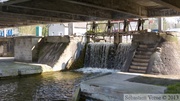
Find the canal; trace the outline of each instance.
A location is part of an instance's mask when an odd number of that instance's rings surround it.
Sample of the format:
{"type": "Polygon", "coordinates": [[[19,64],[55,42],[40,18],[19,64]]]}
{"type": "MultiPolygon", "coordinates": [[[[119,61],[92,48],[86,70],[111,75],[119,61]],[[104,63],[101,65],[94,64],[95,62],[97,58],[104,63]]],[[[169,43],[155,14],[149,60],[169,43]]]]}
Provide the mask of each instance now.
{"type": "Polygon", "coordinates": [[[8,79],[1,79],[0,82],[0,101],[71,101],[73,92],[75,91],[75,89],[81,81],[85,76],[86,75],[78,72],[54,72],[52,73],[44,73],[40,75],[35,75],[19,77],[8,79]]]}

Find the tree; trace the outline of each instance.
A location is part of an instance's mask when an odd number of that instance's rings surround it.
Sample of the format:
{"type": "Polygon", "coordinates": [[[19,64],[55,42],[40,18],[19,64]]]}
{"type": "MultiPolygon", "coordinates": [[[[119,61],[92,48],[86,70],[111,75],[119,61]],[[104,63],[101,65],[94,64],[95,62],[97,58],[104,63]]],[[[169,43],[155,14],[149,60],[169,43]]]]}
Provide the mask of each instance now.
{"type": "Polygon", "coordinates": [[[42,28],[42,35],[44,36],[48,36],[48,25],[43,25],[42,28]]]}
{"type": "Polygon", "coordinates": [[[163,30],[165,31],[169,29],[171,25],[166,19],[167,18],[163,18],[163,30]]]}
{"type": "Polygon", "coordinates": [[[20,36],[21,35],[36,35],[36,30],[35,25],[30,25],[32,26],[23,26],[18,28],[20,36]]]}

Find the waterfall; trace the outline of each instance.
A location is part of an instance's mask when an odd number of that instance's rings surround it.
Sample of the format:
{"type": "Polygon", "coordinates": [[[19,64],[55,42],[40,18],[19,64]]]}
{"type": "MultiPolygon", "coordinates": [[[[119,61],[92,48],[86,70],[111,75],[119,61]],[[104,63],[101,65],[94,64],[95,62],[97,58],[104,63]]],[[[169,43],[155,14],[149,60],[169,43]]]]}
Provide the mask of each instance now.
{"type": "Polygon", "coordinates": [[[114,68],[121,69],[121,68],[124,64],[127,58],[128,54],[129,53],[131,48],[131,44],[121,44],[123,43],[119,44],[116,50],[115,58],[114,63],[114,68]]]}
{"type": "Polygon", "coordinates": [[[109,43],[89,43],[87,46],[86,54],[85,59],[85,67],[101,68],[114,69],[121,69],[121,68],[125,62],[127,58],[127,56],[130,50],[131,46],[131,44],[120,44],[117,46],[113,44],[109,43]]]}

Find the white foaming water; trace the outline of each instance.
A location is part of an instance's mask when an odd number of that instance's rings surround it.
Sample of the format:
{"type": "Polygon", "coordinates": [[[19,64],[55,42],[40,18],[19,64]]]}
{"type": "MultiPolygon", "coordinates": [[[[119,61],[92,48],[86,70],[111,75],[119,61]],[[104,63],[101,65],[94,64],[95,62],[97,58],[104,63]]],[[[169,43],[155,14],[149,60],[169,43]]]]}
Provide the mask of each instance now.
{"type": "Polygon", "coordinates": [[[86,74],[93,73],[113,73],[120,72],[120,70],[111,69],[101,68],[87,67],[83,68],[81,68],[75,71],[86,73],[86,74]]]}
{"type": "Polygon", "coordinates": [[[92,67],[105,68],[112,69],[121,70],[121,69],[125,63],[128,58],[127,59],[128,55],[129,51],[130,53],[131,48],[131,44],[120,44],[117,46],[113,44],[109,43],[89,43],[87,46],[85,58],[85,61],[84,66],[87,67],[92,67]]]}

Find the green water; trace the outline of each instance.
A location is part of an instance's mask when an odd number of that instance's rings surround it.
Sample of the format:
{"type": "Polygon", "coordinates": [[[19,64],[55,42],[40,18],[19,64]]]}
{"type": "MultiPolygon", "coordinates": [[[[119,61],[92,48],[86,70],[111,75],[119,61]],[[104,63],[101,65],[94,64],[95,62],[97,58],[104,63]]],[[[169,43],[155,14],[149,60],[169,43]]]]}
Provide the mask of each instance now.
{"type": "Polygon", "coordinates": [[[72,95],[76,87],[84,77],[82,73],[70,72],[55,72],[53,73],[44,73],[40,75],[36,75],[19,77],[15,78],[7,79],[1,79],[0,82],[0,101],[63,101],[61,100],[69,101],[72,99],[72,95]]]}

